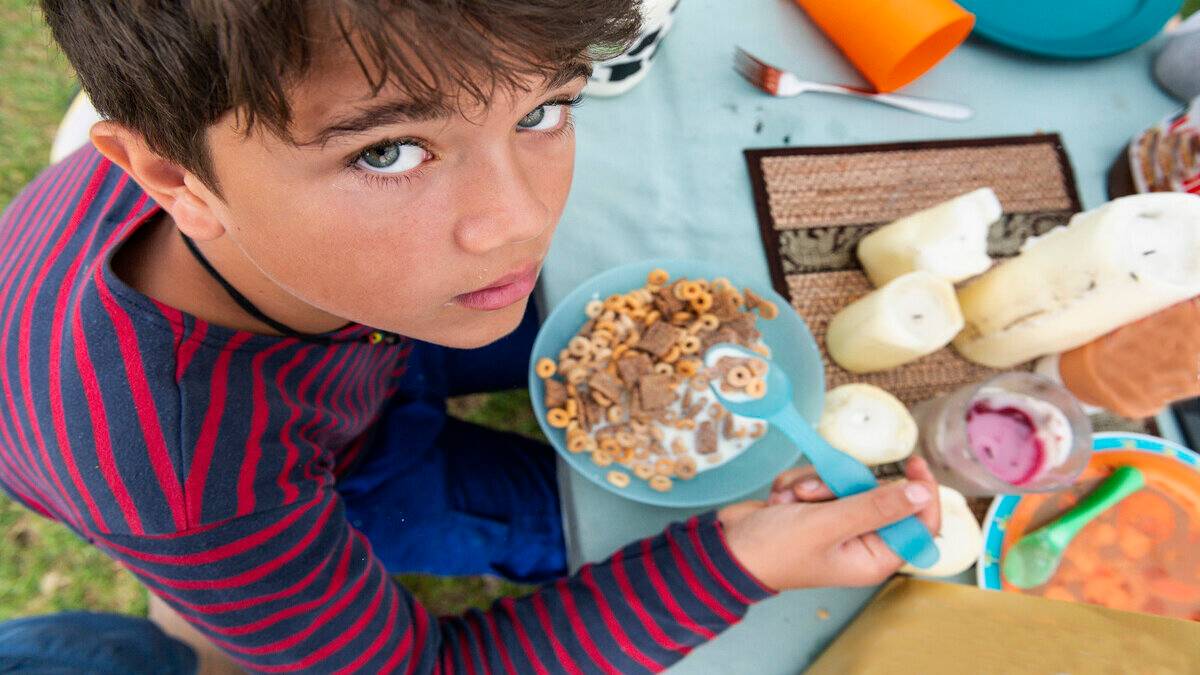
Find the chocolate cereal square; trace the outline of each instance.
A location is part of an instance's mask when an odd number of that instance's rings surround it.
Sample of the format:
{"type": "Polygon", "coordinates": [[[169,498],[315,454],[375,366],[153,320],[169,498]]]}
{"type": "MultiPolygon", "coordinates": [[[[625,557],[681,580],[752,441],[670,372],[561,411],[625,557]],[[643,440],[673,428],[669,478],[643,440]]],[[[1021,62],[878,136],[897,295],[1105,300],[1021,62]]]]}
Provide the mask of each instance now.
{"type": "Polygon", "coordinates": [[[665,355],[678,341],[683,333],[680,329],[670,325],[661,320],[652,325],[641,338],[635,347],[641,350],[650,353],[658,357],[665,355]]]}
{"type": "Polygon", "coordinates": [[[718,442],[716,429],[711,421],[704,421],[698,427],[696,434],[696,449],[699,454],[708,455],[717,452],[718,448],[718,442]]]}
{"type": "Polygon", "coordinates": [[[596,371],[588,381],[588,386],[594,391],[599,393],[614,403],[619,403],[625,389],[620,381],[615,377],[604,371],[596,371]]]}
{"type": "Polygon", "coordinates": [[[568,397],[566,386],[557,380],[551,378],[544,381],[545,393],[545,407],[548,409],[556,408],[564,406],[568,397]]]}
{"type": "Polygon", "coordinates": [[[641,407],[646,410],[660,410],[674,401],[676,396],[671,376],[663,374],[649,374],[641,377],[638,382],[638,389],[641,407]]]}

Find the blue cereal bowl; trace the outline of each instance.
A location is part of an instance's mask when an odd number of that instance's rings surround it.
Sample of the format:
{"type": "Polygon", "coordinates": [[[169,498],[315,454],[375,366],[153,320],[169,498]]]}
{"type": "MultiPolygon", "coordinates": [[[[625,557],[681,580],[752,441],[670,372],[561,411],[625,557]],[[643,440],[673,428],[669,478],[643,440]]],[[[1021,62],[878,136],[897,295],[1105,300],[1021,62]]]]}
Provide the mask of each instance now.
{"type": "Polygon", "coordinates": [[[758,294],[776,303],[780,310],[777,319],[757,321],[763,340],[771,349],[773,362],[785,371],[793,383],[796,409],[814,425],[819,419],[824,397],[824,369],[819,350],[805,323],[785,299],[767,287],[752,286],[728,274],[718,263],[659,259],[628,264],[596,275],[577,288],[555,307],[543,324],[534,345],[529,370],[529,389],[538,424],[566,464],[596,484],[620,496],[651,505],[682,508],[694,508],[734,501],[769,484],[775,476],[795,464],[802,452],[783,435],[773,428],[749,448],[727,463],[700,473],[692,480],[676,480],[668,492],[653,491],[646,482],[633,477],[628,486],[620,489],[606,481],[607,473],[619,466],[599,467],[592,462],[588,453],[571,453],[566,446],[564,430],[551,427],[547,422],[543,382],[534,371],[534,365],[542,356],[554,360],[586,320],[585,305],[592,299],[601,299],[643,286],[650,271],[658,267],[668,271],[672,277],[705,278],[727,277],[738,288],[750,287],[758,294]]]}

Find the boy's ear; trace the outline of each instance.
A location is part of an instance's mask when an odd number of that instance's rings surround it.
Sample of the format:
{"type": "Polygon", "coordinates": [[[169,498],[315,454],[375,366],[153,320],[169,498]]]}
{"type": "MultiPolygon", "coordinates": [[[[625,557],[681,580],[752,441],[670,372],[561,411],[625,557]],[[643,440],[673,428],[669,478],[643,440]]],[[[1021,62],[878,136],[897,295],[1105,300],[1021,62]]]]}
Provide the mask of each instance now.
{"type": "Polygon", "coordinates": [[[194,240],[206,241],[218,238],[224,234],[224,227],[212,208],[220,199],[192,173],[178,164],[162,157],[150,149],[140,135],[119,124],[109,121],[100,121],[93,126],[90,133],[91,141],[101,153],[124,170],[149,196],[169,213],[180,231],[194,240]]]}

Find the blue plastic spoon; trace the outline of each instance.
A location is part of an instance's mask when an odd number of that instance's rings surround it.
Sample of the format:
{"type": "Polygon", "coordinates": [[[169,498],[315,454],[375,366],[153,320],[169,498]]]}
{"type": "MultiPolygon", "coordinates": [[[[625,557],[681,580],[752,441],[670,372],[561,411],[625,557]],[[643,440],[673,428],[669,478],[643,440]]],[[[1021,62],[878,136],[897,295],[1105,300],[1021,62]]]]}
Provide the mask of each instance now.
{"type": "MultiPolygon", "coordinates": [[[[710,382],[710,388],[728,410],[737,415],[763,420],[781,431],[800,447],[820,477],[836,496],[844,497],[874,489],[879,484],[871,471],[859,461],[829,445],[800,414],[793,405],[793,389],[788,375],[757,353],[735,344],[717,343],[708,350],[705,357],[706,365],[711,369],[722,356],[739,356],[768,362],[765,396],[757,399],[741,396],[734,399],[722,391],[717,381],[710,382]]],[[[939,553],[928,529],[913,515],[877,531],[882,539],[897,555],[918,568],[931,567],[939,558],[939,553]]]]}

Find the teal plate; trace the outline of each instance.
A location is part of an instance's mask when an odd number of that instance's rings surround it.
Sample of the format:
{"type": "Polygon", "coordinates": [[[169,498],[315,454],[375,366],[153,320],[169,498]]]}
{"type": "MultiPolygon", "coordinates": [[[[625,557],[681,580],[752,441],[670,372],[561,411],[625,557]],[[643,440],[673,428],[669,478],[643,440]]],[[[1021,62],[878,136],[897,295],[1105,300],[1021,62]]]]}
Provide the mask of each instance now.
{"type": "Polygon", "coordinates": [[[1022,51],[1055,58],[1078,59],[1108,56],[1134,48],[1148,41],[1160,32],[1167,21],[1179,11],[1182,0],[1031,0],[958,0],[959,4],[976,16],[975,33],[1000,44],[1022,51]]]}
{"type": "MultiPolygon", "coordinates": [[[[1021,495],[1000,495],[993,500],[983,524],[984,545],[976,568],[977,586],[992,590],[1002,590],[1001,571],[1001,561],[1006,525],[1021,500],[1021,495]]],[[[1185,447],[1164,439],[1142,434],[1123,432],[1096,433],[1093,438],[1093,453],[1121,451],[1143,452],[1166,457],[1177,461],[1200,472],[1200,455],[1185,447]]]]}
{"type": "MultiPolygon", "coordinates": [[[[583,283],[557,305],[543,324],[534,344],[529,373],[529,391],[539,425],[565,462],[594,483],[618,495],[647,504],[670,507],[695,508],[733,501],[767,485],[777,474],[795,464],[801,453],[782,433],[772,429],[762,438],[726,464],[700,473],[690,481],[676,480],[671,490],[662,494],[652,490],[647,483],[632,476],[628,487],[618,488],[606,481],[606,473],[620,466],[600,467],[592,463],[587,453],[573,454],[567,450],[564,431],[550,427],[546,419],[543,384],[532,367],[542,356],[557,360],[558,353],[585,322],[584,307],[590,300],[628,291],[643,286],[648,273],[655,268],[665,269],[673,277],[706,278],[727,277],[739,289],[750,285],[730,275],[719,264],[699,261],[649,260],[622,266],[602,273],[583,283]]],[[[773,362],[782,368],[792,380],[796,407],[805,418],[815,424],[819,419],[824,397],[824,366],[816,344],[805,323],[786,300],[769,288],[752,286],[752,290],[777,304],[780,310],[777,319],[757,321],[764,341],[771,349],[773,362]]]]}

